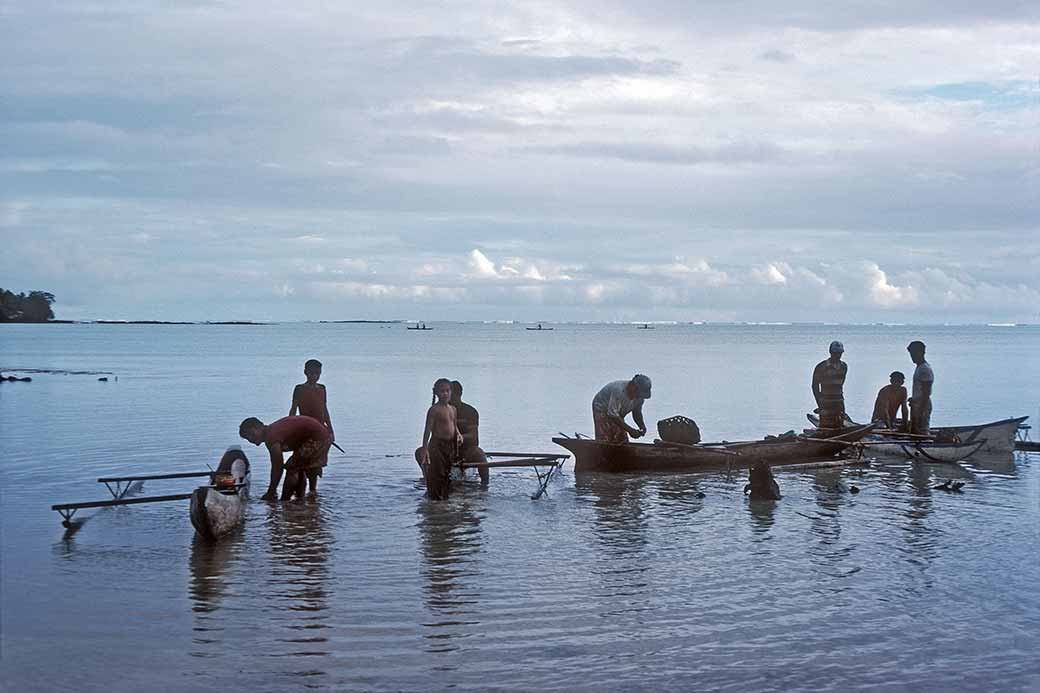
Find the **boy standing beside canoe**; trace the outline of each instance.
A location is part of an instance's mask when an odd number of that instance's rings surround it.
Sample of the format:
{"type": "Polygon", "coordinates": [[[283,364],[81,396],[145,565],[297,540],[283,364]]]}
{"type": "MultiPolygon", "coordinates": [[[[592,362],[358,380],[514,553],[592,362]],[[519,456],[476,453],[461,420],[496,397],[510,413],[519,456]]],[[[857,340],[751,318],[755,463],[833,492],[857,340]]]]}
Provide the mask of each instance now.
{"type": "Polygon", "coordinates": [[[318,382],[322,372],[322,363],[314,358],[306,361],[304,368],[305,382],[295,386],[289,416],[299,415],[313,418],[324,424],[328,428],[330,436],[330,442],[335,443],[335,436],[327,406],[327,395],[325,385],[318,382]]]}
{"type": "Polygon", "coordinates": [[[240,436],[256,445],[265,444],[269,452],[271,461],[271,473],[269,485],[261,500],[274,500],[284,469],[285,478],[280,499],[288,500],[294,495],[302,499],[306,486],[310,485],[309,496],[316,495],[317,480],[327,463],[328,451],[331,445],[331,431],[317,419],[306,416],[286,416],[267,426],[254,416],[243,420],[239,430],[240,436]],[[288,462],[284,462],[283,454],[287,450],[293,453],[288,462]]]}

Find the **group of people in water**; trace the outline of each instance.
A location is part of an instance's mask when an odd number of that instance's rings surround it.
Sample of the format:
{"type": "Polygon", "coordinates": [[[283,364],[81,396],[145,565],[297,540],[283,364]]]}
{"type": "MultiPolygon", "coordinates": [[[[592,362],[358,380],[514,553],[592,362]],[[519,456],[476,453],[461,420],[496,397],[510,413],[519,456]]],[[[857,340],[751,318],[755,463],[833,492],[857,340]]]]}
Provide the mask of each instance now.
{"type": "MultiPolygon", "coordinates": [[[[271,459],[270,481],[262,500],[276,500],[278,484],[282,482],[281,500],[314,496],[335,439],[324,385],[319,382],[323,364],[311,358],[304,365],[305,382],[295,386],[288,415],[268,425],[253,416],[240,422],[239,436],[257,445],[265,444],[271,459]],[[285,452],[292,452],[287,462],[285,452]]],[[[452,466],[476,466],[483,486],[489,483],[487,456],[479,445],[479,412],[462,400],[462,383],[441,377],[434,383],[432,404],[427,411],[421,445],[415,451],[415,459],[423,470],[429,499],[445,499],[450,491],[452,466]]],[[[934,374],[925,357],[926,346],[922,341],[913,341],[906,347],[915,366],[911,397],[907,396],[904,373],[892,371],[889,384],[879,390],[871,421],[919,435],[929,435],[934,374]]],[[[642,410],[645,400],[651,398],[652,384],[649,377],[639,373],[631,379],[614,381],[603,386],[592,399],[592,412],[596,440],[621,444],[648,433],[642,410]],[[636,426],[629,425],[625,419],[630,413],[636,426]]],[[[834,340],[829,346],[830,357],[815,366],[810,386],[818,408],[820,428],[841,429],[847,422],[843,389],[849,368],[843,360],[844,345],[834,340]]]]}
{"type": "MultiPolygon", "coordinates": [[[[912,382],[912,393],[908,399],[905,383],[905,375],[897,370],[890,374],[890,383],[879,390],[875,402],[871,420],[892,429],[899,428],[908,433],[926,436],[930,434],[934,372],[925,358],[926,346],[923,342],[914,340],[906,348],[915,367],[912,382]]],[[[816,402],[820,428],[842,428],[847,422],[843,390],[849,367],[842,359],[844,348],[840,341],[832,341],[829,348],[830,356],[815,367],[812,377],[811,388],[816,402]]]]}
{"type": "MultiPolygon", "coordinates": [[[[322,372],[322,363],[311,358],[304,365],[305,382],[294,387],[289,414],[267,425],[256,417],[248,417],[240,423],[239,436],[256,445],[264,445],[270,454],[271,470],[268,487],[261,498],[267,500],[279,499],[278,486],[282,482],[281,501],[316,496],[318,481],[328,463],[328,454],[335,441],[335,435],[329,411],[325,385],[319,382],[322,372]]],[[[476,466],[484,486],[490,481],[486,455],[479,445],[479,414],[476,408],[462,400],[462,383],[441,378],[434,385],[434,402],[427,414],[422,444],[415,454],[424,472],[428,494],[431,499],[446,499],[450,489],[450,473],[453,465],[476,466]]]]}

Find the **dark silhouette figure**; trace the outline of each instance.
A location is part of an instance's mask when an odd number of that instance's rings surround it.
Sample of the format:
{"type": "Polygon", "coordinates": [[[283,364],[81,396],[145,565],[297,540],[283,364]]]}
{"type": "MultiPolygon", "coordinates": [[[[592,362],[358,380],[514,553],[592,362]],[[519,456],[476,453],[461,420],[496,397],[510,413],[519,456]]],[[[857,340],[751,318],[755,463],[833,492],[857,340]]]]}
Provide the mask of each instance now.
{"type": "Polygon", "coordinates": [[[759,460],[749,469],[749,481],[744,488],[744,493],[749,495],[750,500],[778,500],[782,497],[777,483],[768,464],[763,460],[759,460]]]}
{"type": "Polygon", "coordinates": [[[816,365],[813,373],[811,387],[817,405],[820,419],[819,428],[839,429],[844,426],[845,410],[843,387],[847,374],[847,364],[841,360],[844,350],[842,343],[838,341],[832,341],[829,348],[830,357],[816,365]]]}
{"type": "MultiPolygon", "coordinates": [[[[457,416],[457,426],[463,438],[458,452],[460,462],[463,466],[468,465],[487,464],[486,454],[479,446],[479,413],[473,406],[462,401],[463,385],[457,380],[451,382],[451,396],[450,403],[455,407],[457,416]]],[[[487,486],[489,482],[489,469],[485,467],[477,467],[482,485],[487,486]]]]}

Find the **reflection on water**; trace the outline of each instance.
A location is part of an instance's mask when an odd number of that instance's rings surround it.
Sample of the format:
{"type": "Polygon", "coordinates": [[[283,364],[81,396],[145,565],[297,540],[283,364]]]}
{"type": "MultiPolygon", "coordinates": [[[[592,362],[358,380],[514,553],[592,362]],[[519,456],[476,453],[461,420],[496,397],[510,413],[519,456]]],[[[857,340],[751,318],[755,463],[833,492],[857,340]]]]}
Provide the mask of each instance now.
{"type": "Polygon", "coordinates": [[[775,522],[775,512],[779,501],[773,500],[749,500],[747,502],[747,507],[752,520],[752,531],[756,537],[756,541],[760,541],[769,538],[769,534],[775,522]]]}
{"type": "Polygon", "coordinates": [[[189,591],[194,619],[191,657],[218,658],[224,654],[224,637],[226,614],[219,613],[233,566],[233,561],[242,542],[242,529],[240,528],[216,543],[203,540],[197,535],[193,535],[189,562],[190,574],[189,591]]]}
{"type": "MultiPolygon", "coordinates": [[[[479,579],[477,559],[482,547],[481,512],[474,507],[474,502],[457,490],[449,501],[431,501],[424,499],[417,504],[418,528],[423,561],[422,571],[425,602],[432,618],[424,624],[424,651],[433,654],[444,654],[458,649],[468,627],[479,623],[471,617],[480,594],[473,578],[479,579]]],[[[438,664],[438,668],[453,669],[452,659],[443,659],[438,664]]]]}

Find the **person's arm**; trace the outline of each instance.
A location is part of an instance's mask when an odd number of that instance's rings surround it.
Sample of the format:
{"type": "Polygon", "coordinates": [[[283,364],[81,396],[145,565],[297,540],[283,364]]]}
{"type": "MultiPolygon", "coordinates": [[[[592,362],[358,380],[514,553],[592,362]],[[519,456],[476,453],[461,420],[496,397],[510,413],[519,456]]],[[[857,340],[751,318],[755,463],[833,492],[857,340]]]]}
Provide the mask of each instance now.
{"type": "Polygon", "coordinates": [[[641,437],[646,434],[647,430],[644,420],[642,410],[643,403],[641,400],[632,413],[632,415],[634,420],[638,427],[638,431],[639,435],[634,437],[641,437]]]}
{"type": "Polygon", "coordinates": [[[621,417],[615,414],[607,414],[607,418],[627,431],[631,436],[639,438],[645,432],[631,426],[621,417]]]}
{"type": "Polygon", "coordinates": [[[902,417],[905,427],[909,427],[909,421],[907,399],[906,393],[904,388],[901,399],[900,404],[900,413],[902,417]]]}
{"type": "Polygon", "coordinates": [[[432,425],[433,407],[430,407],[427,413],[424,431],[421,444],[423,463],[429,463],[429,455],[428,444],[432,435],[432,425]]]}
{"type": "Polygon", "coordinates": [[[818,408],[821,405],[822,386],[821,388],[822,375],[820,365],[817,365],[814,369],[811,384],[811,389],[818,408]]]}
{"type": "Polygon", "coordinates": [[[457,411],[452,407],[452,425],[455,435],[456,446],[460,448],[462,447],[464,440],[463,436],[459,428],[458,421],[457,411]]]}
{"type": "Polygon", "coordinates": [[[300,385],[294,387],[291,406],[289,412],[288,416],[294,416],[298,410],[299,406],[298,397],[300,385]]]}
{"type": "Polygon", "coordinates": [[[271,471],[269,485],[267,490],[260,500],[274,500],[277,496],[277,487],[282,477],[284,464],[282,447],[280,443],[269,443],[267,444],[270,455],[271,465],[271,471]]]}
{"type": "Polygon", "coordinates": [[[335,442],[335,435],[331,421],[331,419],[327,405],[327,392],[323,390],[323,410],[324,422],[329,431],[330,437],[330,442],[335,442]]]}

